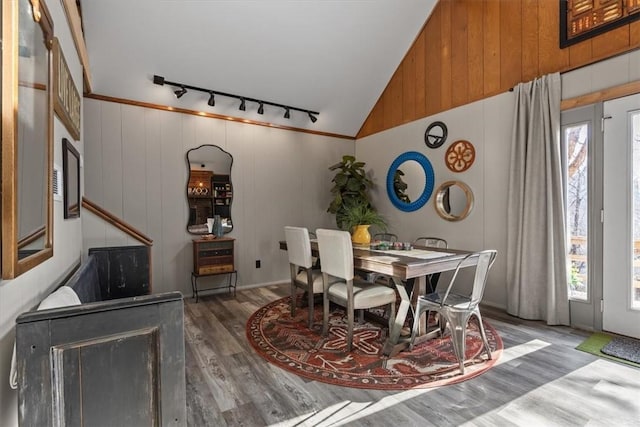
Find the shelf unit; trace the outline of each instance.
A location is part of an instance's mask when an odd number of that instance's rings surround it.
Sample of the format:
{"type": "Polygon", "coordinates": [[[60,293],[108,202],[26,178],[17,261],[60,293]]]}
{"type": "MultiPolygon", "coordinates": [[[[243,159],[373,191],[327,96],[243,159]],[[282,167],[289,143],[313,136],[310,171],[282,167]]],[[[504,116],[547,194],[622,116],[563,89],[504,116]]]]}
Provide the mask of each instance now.
{"type": "Polygon", "coordinates": [[[213,175],[211,184],[212,186],[213,203],[214,213],[221,216],[223,218],[231,218],[230,211],[231,203],[233,195],[232,185],[231,184],[229,175],[213,175]]]}

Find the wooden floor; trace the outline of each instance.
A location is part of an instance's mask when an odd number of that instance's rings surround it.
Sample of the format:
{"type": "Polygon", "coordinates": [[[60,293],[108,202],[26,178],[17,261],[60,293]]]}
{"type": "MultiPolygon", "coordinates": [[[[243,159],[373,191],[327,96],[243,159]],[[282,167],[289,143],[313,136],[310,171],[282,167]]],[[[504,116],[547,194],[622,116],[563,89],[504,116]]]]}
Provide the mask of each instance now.
{"type": "Polygon", "coordinates": [[[235,298],[227,293],[202,297],[196,305],[190,297],[185,301],[185,323],[188,425],[195,426],[427,426],[464,425],[473,426],[640,426],[640,369],[601,359],[574,349],[588,334],[563,327],[548,327],[540,322],[523,321],[500,312],[483,309],[483,315],[499,332],[504,342],[504,352],[495,367],[480,376],[459,384],[437,388],[399,392],[353,389],[309,381],[267,363],[252,350],[245,337],[246,320],[256,309],[287,294],[288,284],[238,291],[235,298]]]}

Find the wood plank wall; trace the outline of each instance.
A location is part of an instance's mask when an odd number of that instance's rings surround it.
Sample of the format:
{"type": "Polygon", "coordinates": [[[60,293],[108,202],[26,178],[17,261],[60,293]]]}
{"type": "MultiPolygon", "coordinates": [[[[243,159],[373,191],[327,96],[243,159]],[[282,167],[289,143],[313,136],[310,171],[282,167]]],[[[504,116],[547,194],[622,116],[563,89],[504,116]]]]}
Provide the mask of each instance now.
{"type": "Polygon", "coordinates": [[[537,77],[557,71],[564,72],[640,47],[640,20],[563,49],[559,49],[559,0],[440,0],[427,22],[404,58],[357,135],[360,138],[459,106],[504,92],[520,82],[530,81],[537,77]]]}

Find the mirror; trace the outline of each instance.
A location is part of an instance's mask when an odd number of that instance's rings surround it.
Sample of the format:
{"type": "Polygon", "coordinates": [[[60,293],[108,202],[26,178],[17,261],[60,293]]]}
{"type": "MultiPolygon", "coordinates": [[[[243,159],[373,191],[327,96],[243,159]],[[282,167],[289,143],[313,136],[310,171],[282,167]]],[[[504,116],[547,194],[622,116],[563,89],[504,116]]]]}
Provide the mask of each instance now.
{"type": "Polygon", "coordinates": [[[434,185],[434,174],[432,166],[427,157],[418,152],[406,152],[399,156],[394,160],[389,168],[387,176],[387,194],[393,205],[399,209],[407,212],[414,211],[421,208],[428,200],[432,193],[434,185]]]}
{"type": "Polygon", "coordinates": [[[435,208],[440,217],[449,221],[460,221],[468,216],[472,209],[474,200],[472,191],[465,183],[458,181],[447,181],[438,187],[436,191],[435,208]]]}
{"type": "Polygon", "coordinates": [[[231,208],[233,197],[233,189],[231,181],[231,170],[233,159],[230,153],[215,145],[203,145],[187,152],[186,158],[189,175],[187,186],[187,199],[189,210],[189,217],[187,227],[187,231],[192,234],[210,234],[206,219],[211,218],[219,214],[222,222],[223,233],[229,233],[233,228],[231,213],[231,208]]]}
{"type": "Polygon", "coordinates": [[[76,218],[80,216],[80,157],[78,152],[67,138],[63,138],[63,185],[64,213],[64,219],[72,218],[76,218]]]}
{"type": "Polygon", "coordinates": [[[53,42],[53,29],[50,15],[44,3],[37,0],[2,1],[2,38],[3,42],[2,59],[3,66],[2,77],[2,278],[11,279],[36,266],[53,255],[52,234],[53,223],[52,180],[52,144],[53,124],[51,80],[51,50],[53,42]]]}

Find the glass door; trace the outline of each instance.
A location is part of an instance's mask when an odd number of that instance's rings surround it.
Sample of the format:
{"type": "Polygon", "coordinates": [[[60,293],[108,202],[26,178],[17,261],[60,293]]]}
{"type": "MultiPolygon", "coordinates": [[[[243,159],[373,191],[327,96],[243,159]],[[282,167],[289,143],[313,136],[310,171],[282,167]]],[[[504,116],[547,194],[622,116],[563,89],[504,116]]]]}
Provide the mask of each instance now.
{"type": "Polygon", "coordinates": [[[604,103],[604,198],[603,283],[603,329],[615,333],[640,338],[640,94],[604,103]]]}

